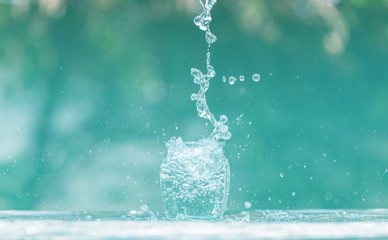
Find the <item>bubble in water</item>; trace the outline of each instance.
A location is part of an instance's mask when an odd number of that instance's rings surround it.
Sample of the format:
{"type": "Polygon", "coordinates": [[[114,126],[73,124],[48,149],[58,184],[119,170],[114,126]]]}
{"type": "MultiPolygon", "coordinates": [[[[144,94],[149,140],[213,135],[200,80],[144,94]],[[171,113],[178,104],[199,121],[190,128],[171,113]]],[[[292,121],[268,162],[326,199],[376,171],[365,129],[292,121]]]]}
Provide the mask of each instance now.
{"type": "Polygon", "coordinates": [[[223,76],[222,79],[223,82],[225,83],[227,80],[225,76],[223,76]]]}
{"type": "Polygon", "coordinates": [[[255,82],[259,82],[261,77],[260,74],[256,73],[252,75],[252,80],[255,82]]]}
{"type": "Polygon", "coordinates": [[[229,79],[229,83],[230,85],[234,85],[237,79],[233,76],[230,76],[229,79]]]}
{"type": "Polygon", "coordinates": [[[245,77],[242,75],[240,75],[239,79],[241,82],[245,81],[245,77]]]}
{"type": "Polygon", "coordinates": [[[282,179],[284,177],[283,173],[280,173],[279,175],[282,179]]]}

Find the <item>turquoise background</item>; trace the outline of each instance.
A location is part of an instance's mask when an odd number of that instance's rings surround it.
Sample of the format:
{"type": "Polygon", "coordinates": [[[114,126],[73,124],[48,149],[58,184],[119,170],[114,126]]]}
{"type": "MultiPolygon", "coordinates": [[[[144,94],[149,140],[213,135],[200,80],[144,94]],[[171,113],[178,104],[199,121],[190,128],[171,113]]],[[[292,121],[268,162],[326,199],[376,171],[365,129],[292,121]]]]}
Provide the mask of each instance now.
{"type": "MultiPolygon", "coordinates": [[[[198,90],[190,75],[190,67],[205,68],[206,45],[204,35],[193,23],[193,18],[202,11],[196,0],[100,0],[76,1],[54,0],[0,0],[0,209],[65,210],[125,210],[136,209],[148,202],[157,210],[163,210],[159,184],[159,167],[166,153],[165,142],[176,135],[188,140],[196,140],[209,134],[212,129],[198,116],[190,95],[198,90]]],[[[246,201],[251,202],[253,209],[346,208],[388,208],[388,1],[354,1],[262,0],[219,0],[212,10],[212,32],[219,38],[211,47],[212,63],[217,73],[208,92],[208,102],[214,115],[227,114],[233,136],[224,149],[231,166],[231,184],[229,210],[242,210],[246,201]],[[232,86],[221,81],[221,76],[245,74],[247,80],[232,86]],[[253,72],[262,75],[259,84],[249,79],[253,72]],[[242,121],[235,120],[243,113],[242,121]]]]}

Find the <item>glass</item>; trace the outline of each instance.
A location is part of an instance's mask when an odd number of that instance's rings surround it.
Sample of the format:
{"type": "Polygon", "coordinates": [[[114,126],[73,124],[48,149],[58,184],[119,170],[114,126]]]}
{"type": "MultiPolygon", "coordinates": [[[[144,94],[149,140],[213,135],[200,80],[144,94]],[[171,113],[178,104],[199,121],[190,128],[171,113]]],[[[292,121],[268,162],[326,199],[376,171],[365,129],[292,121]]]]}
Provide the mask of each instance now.
{"type": "Polygon", "coordinates": [[[194,142],[183,142],[181,138],[170,140],[167,144],[168,151],[167,156],[162,163],[160,173],[160,179],[163,201],[165,206],[167,218],[178,220],[188,219],[209,220],[214,220],[221,219],[226,209],[230,182],[230,170],[228,161],[223,153],[223,143],[213,139],[204,139],[194,142]]]}

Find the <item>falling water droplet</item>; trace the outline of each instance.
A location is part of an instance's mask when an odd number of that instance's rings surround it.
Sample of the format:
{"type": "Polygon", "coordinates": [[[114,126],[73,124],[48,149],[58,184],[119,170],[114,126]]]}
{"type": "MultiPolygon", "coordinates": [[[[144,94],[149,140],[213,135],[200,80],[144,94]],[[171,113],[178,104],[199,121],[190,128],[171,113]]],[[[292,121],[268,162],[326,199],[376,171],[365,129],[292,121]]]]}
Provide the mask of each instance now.
{"type": "Polygon", "coordinates": [[[220,122],[224,124],[228,122],[228,119],[226,115],[221,115],[220,118],[220,122]]]}
{"type": "Polygon", "coordinates": [[[217,39],[217,37],[209,31],[207,31],[206,34],[206,41],[209,45],[210,44],[214,43],[217,39]]]}
{"type": "Polygon", "coordinates": [[[252,75],[252,80],[255,82],[259,82],[261,77],[260,74],[256,73],[252,75]]]}
{"type": "Polygon", "coordinates": [[[235,83],[237,79],[233,76],[230,76],[229,79],[229,83],[230,85],[234,85],[234,83],[235,83]]]}
{"type": "Polygon", "coordinates": [[[198,95],[194,93],[191,95],[191,100],[194,101],[198,99],[198,95]]]}
{"type": "Polygon", "coordinates": [[[236,122],[238,126],[239,125],[243,124],[243,119],[244,113],[242,114],[236,118],[236,122]]]}

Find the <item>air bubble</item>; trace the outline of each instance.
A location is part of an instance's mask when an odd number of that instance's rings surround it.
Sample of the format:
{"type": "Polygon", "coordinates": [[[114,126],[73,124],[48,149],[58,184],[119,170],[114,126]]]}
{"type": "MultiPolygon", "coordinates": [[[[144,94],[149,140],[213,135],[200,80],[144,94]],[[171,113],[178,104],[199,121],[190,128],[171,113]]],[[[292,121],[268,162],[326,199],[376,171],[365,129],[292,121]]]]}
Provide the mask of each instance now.
{"type": "Polygon", "coordinates": [[[245,77],[242,75],[240,75],[239,79],[241,82],[245,81],[245,77]]]}

